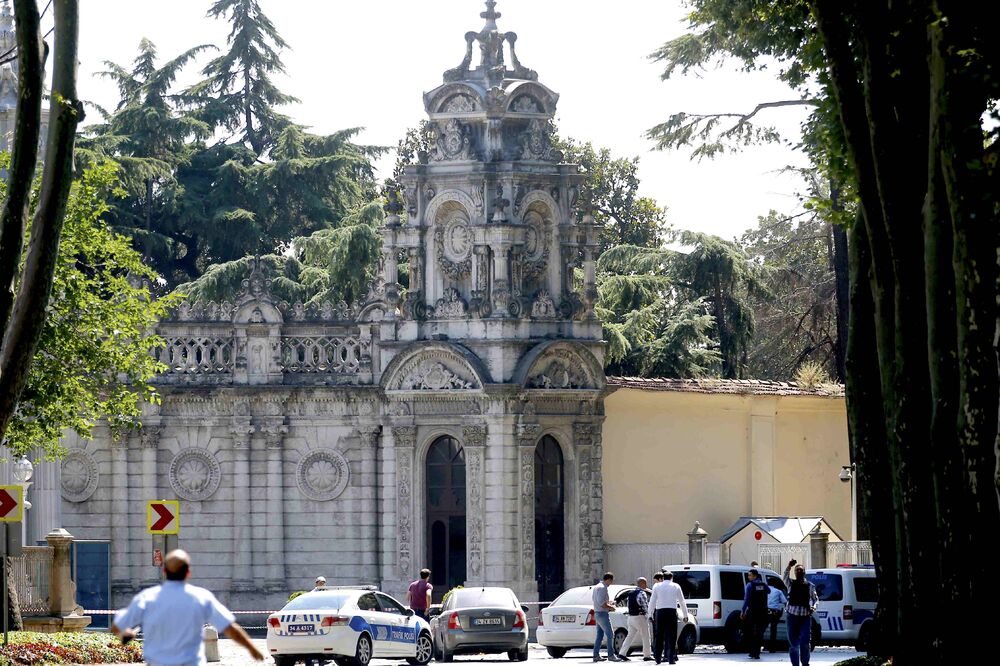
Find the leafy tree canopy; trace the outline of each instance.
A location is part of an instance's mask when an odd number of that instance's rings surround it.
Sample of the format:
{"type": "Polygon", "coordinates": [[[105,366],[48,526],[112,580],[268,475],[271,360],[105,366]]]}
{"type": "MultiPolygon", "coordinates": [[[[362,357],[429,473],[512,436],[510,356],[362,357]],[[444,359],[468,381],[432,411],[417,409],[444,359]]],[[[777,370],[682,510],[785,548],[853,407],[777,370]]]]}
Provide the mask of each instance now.
{"type": "MultiPolygon", "coordinates": [[[[176,299],[172,297],[153,299],[147,285],[159,279],[133,248],[129,239],[112,231],[103,219],[109,211],[108,198],[123,195],[116,165],[104,164],[87,169],[72,187],[59,248],[52,293],[38,348],[31,365],[27,384],[5,436],[9,447],[15,454],[36,450],[53,457],[62,451],[59,439],[67,428],[87,438],[98,421],[106,422],[115,436],[138,423],[142,402],[156,402],[159,398],[149,382],[161,368],[149,352],[163,342],[149,332],[176,299]]],[[[6,183],[0,183],[0,200],[6,195],[6,183]]]]}

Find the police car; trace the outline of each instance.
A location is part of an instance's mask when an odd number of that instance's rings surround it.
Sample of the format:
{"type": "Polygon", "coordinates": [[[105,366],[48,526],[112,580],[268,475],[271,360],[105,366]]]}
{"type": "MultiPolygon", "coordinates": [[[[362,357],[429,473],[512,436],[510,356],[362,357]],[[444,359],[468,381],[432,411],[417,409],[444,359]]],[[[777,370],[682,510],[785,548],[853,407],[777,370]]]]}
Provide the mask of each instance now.
{"type": "Polygon", "coordinates": [[[289,666],[308,659],[336,659],[339,666],[367,666],[372,658],[404,658],[414,666],[427,664],[433,656],[433,645],[428,623],[390,596],[372,588],[348,588],[326,587],[312,590],[293,599],[267,619],[267,647],[277,666],[289,666]]]}
{"type": "Polygon", "coordinates": [[[874,569],[869,566],[839,566],[835,568],[813,569],[807,571],[807,577],[816,587],[819,603],[814,618],[822,628],[823,643],[854,645],[858,651],[867,651],[877,602],[877,587],[874,569]]]}

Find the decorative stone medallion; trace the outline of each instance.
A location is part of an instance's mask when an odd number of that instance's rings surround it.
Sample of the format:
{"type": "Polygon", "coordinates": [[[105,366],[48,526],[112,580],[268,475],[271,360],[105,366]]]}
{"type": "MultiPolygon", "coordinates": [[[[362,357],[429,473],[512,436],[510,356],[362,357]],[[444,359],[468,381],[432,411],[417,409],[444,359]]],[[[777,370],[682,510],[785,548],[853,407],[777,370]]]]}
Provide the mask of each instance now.
{"type": "Polygon", "coordinates": [[[350,474],[349,464],[345,457],[338,451],[330,449],[318,449],[309,452],[299,462],[296,471],[296,481],[299,489],[307,498],[318,501],[328,501],[340,496],[348,485],[350,474]]]}
{"type": "Polygon", "coordinates": [[[177,453],[170,464],[169,473],[169,481],[172,488],[179,497],[193,501],[200,501],[208,499],[216,492],[220,484],[221,472],[219,463],[213,454],[206,450],[197,448],[188,448],[177,453]]]}
{"type": "Polygon", "coordinates": [[[82,450],[77,449],[69,452],[61,463],[61,496],[68,501],[77,503],[85,501],[91,497],[96,490],[99,482],[99,471],[96,463],[90,454],[82,450]]]}

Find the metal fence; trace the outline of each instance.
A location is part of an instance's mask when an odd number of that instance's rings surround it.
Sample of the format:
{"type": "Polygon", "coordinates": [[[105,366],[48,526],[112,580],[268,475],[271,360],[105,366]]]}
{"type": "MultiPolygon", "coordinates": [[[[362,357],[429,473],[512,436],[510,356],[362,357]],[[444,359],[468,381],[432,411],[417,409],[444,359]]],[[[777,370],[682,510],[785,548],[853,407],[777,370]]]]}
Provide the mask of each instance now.
{"type": "Polygon", "coordinates": [[[869,541],[842,541],[842,542],[830,542],[827,547],[827,565],[833,567],[839,564],[868,565],[873,564],[873,558],[871,544],[869,541]]]}
{"type": "Polygon", "coordinates": [[[53,559],[53,549],[45,546],[25,546],[21,556],[9,558],[22,615],[29,616],[44,616],[49,614],[49,580],[53,559]]]}
{"type": "MultiPolygon", "coordinates": [[[[616,582],[624,584],[634,581],[639,576],[649,577],[664,566],[674,564],[685,564],[689,562],[689,543],[646,544],[605,544],[605,560],[607,569],[615,574],[616,582]]],[[[719,543],[709,543],[706,564],[719,564],[720,548],[719,543]]]]}
{"type": "Polygon", "coordinates": [[[802,564],[807,568],[811,567],[810,544],[806,542],[793,544],[759,544],[757,560],[762,567],[771,569],[777,572],[783,572],[789,560],[796,559],[798,563],[802,564]]]}

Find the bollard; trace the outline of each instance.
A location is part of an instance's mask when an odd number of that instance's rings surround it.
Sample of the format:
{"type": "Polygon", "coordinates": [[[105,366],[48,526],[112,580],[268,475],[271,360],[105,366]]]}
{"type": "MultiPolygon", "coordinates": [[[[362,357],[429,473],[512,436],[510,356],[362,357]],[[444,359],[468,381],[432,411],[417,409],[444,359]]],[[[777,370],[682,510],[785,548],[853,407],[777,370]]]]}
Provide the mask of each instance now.
{"type": "Polygon", "coordinates": [[[218,640],[218,633],[216,629],[210,625],[205,625],[203,629],[203,637],[206,659],[207,662],[220,662],[218,640]]]}

